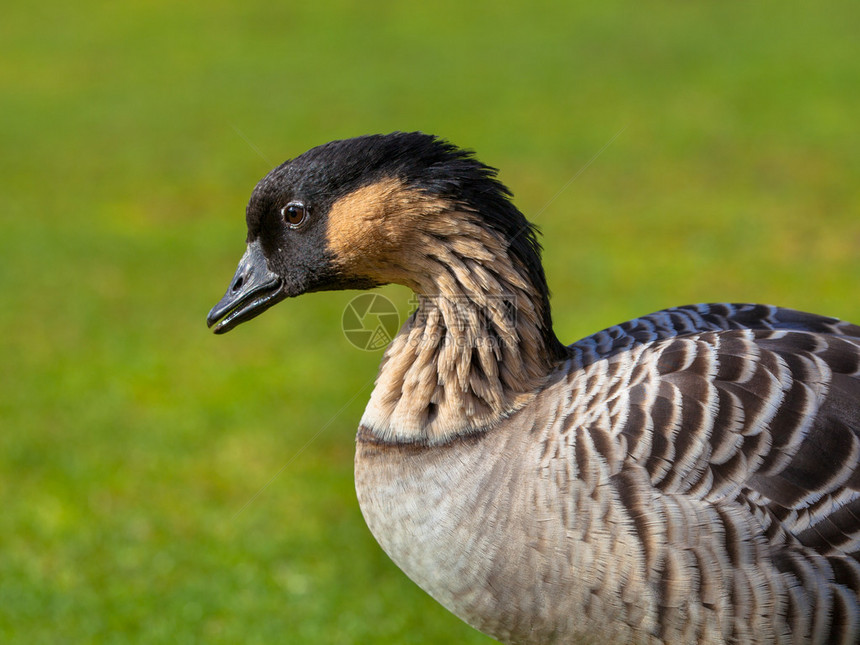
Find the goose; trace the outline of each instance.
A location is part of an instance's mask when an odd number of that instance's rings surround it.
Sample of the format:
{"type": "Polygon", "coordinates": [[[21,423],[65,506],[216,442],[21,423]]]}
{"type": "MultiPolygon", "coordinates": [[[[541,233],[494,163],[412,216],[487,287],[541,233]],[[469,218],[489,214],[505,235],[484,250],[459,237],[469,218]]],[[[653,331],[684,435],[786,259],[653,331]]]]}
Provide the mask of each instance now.
{"type": "Polygon", "coordinates": [[[675,307],[619,324],[565,347],[555,336],[537,232],[512,202],[512,194],[474,154],[429,134],[399,132],[334,141],[314,148],[272,170],[254,189],[246,210],[247,247],[226,293],[207,316],[208,325],[220,335],[287,298],[324,290],[367,289],[394,282],[414,290],[418,305],[387,348],[356,437],[355,480],[358,502],[371,533],[398,567],[446,608],[477,629],[504,643],[858,643],[860,632],[860,327],[833,318],[757,304],[705,304],[675,307]]]}

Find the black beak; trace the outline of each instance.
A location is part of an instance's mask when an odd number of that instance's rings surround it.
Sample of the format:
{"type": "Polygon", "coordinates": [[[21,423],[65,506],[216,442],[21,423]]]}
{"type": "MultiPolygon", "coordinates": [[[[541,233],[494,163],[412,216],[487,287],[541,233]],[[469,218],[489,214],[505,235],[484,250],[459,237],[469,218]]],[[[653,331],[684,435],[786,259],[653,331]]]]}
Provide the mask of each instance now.
{"type": "Polygon", "coordinates": [[[207,316],[207,324],[217,334],[225,333],[240,324],[253,318],[286,297],[281,278],[269,270],[259,240],[249,244],[245,253],[241,259],[237,270],[225,295],[213,308],[207,316]]]}

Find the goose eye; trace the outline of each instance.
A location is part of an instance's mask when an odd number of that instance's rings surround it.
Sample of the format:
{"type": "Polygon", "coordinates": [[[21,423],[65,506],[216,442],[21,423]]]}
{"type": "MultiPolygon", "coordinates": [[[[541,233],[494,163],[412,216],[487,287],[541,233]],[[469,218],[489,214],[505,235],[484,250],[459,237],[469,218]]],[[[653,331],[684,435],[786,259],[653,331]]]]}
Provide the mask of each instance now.
{"type": "Polygon", "coordinates": [[[285,222],[292,228],[296,228],[302,224],[307,218],[307,210],[304,204],[300,202],[291,202],[281,209],[281,214],[285,222]]]}

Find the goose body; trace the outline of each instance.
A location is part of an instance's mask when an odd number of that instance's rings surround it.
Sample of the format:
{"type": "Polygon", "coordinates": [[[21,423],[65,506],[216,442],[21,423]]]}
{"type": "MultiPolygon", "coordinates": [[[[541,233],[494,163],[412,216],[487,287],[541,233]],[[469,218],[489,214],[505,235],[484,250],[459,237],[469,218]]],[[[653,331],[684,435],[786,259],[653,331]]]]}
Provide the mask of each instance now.
{"type": "Polygon", "coordinates": [[[608,329],[566,347],[553,335],[548,295],[535,231],[514,206],[492,170],[461,150],[428,135],[399,133],[332,142],[276,167],[255,189],[247,210],[248,249],[225,296],[208,317],[216,332],[226,331],[287,297],[324,289],[363,288],[396,281],[415,290],[419,305],[387,350],[356,439],[355,481],[361,511],[379,544],[408,576],[460,618],[504,643],[858,643],[860,633],[860,327],[831,318],[763,305],[710,304],[664,310],[608,329]]]}

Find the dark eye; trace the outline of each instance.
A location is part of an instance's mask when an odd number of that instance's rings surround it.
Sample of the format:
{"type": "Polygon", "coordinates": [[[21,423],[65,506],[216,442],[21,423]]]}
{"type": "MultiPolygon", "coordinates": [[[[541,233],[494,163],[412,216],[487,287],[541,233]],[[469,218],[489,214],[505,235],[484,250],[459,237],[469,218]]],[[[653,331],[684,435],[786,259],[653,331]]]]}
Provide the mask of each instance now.
{"type": "Polygon", "coordinates": [[[298,228],[307,218],[307,209],[303,203],[294,201],[289,203],[281,209],[281,214],[285,222],[292,228],[298,228]]]}

